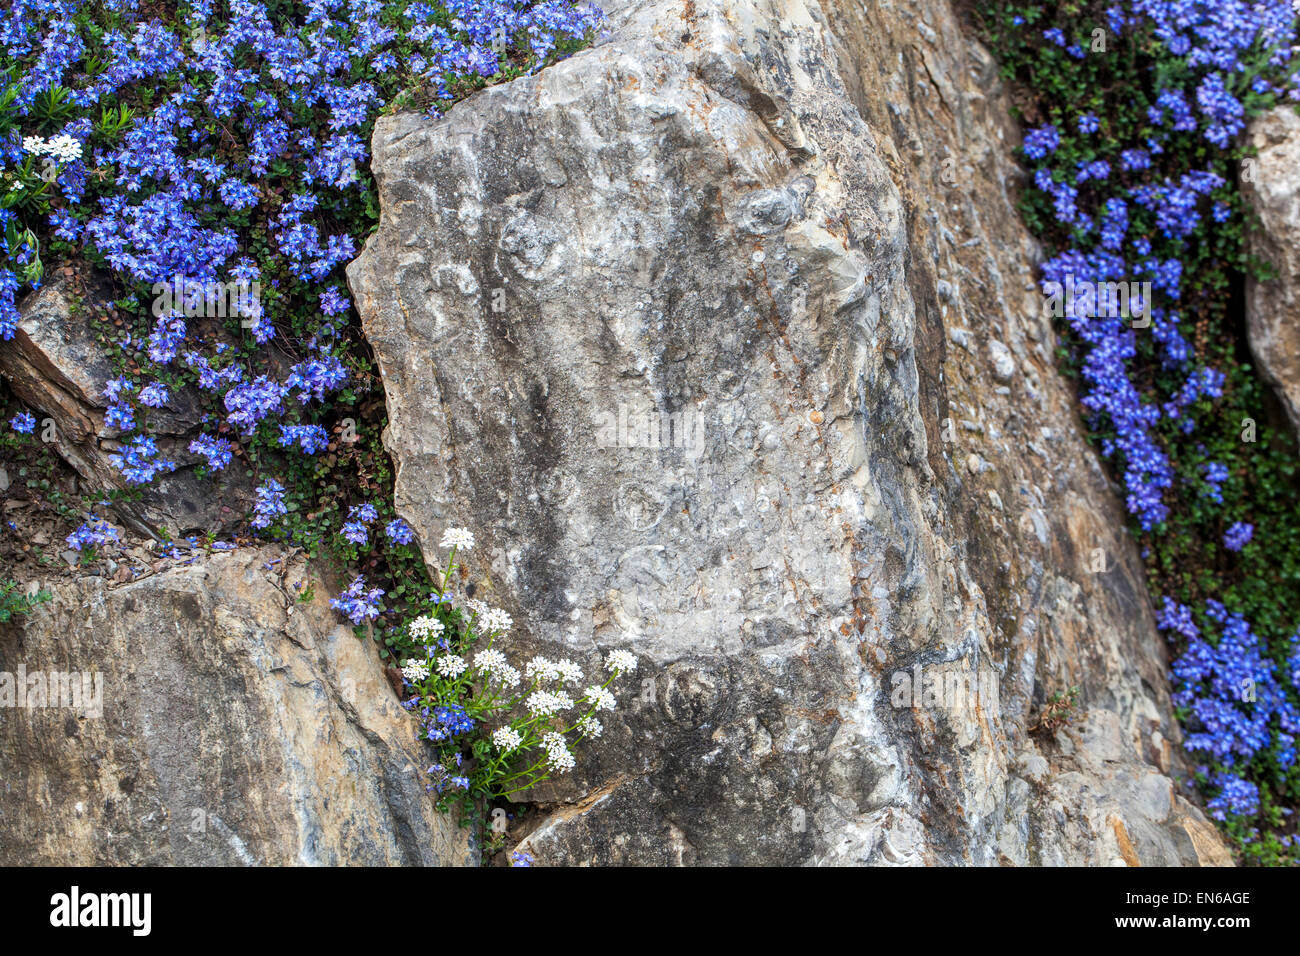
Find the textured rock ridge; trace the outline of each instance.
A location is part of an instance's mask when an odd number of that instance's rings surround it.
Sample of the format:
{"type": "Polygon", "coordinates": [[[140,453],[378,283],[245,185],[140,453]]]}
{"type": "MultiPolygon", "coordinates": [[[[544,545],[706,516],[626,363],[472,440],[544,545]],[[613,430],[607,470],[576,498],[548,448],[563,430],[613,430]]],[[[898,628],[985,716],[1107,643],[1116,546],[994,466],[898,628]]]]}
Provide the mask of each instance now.
{"type": "MultiPolygon", "coordinates": [[[[423,785],[423,760],[413,722],[392,694],[372,643],[357,639],[318,595],[308,602],[295,599],[308,574],[301,562],[267,549],[221,554],[114,588],[94,576],[57,589],[53,602],[40,607],[22,624],[0,628],[0,673],[99,672],[103,694],[83,696],[78,706],[5,707],[0,718],[0,863],[32,865],[421,865],[470,863],[474,859],[465,835],[435,811],[423,785]]],[[[54,704],[52,685],[42,678],[43,701],[30,683],[28,702],[54,704]]]]}
{"type": "Polygon", "coordinates": [[[1247,138],[1259,151],[1252,164],[1243,164],[1243,190],[1259,220],[1260,229],[1251,231],[1252,251],[1276,270],[1275,278],[1262,282],[1249,278],[1247,284],[1247,330],[1251,349],[1264,376],[1273,386],[1289,418],[1293,430],[1300,439],[1300,237],[1300,116],[1293,107],[1280,107],[1252,121],[1247,138]]]}
{"type": "Polygon", "coordinates": [[[1052,369],[1053,340],[1033,278],[1037,251],[1013,211],[1012,127],[988,55],[962,33],[946,3],[819,4],[810,0],[659,0],[611,9],[611,39],[535,75],[478,93],[436,121],[409,114],[381,119],[372,143],[382,222],[348,276],[384,379],[390,418],[385,440],[397,464],[396,502],[436,565],[438,534],[452,524],[475,529],[477,591],[515,614],[514,647],[587,659],[620,646],[640,656],[638,681],[575,775],[530,795],[557,808],[525,842],[546,863],[1185,864],[1231,862],[1204,816],[1183,798],[1161,643],[1116,500],[1075,424],[1074,397],[1052,369]],[[1077,687],[1075,718],[1062,729],[1042,724],[1048,699],[1077,687]],[[946,674],[951,693],[922,692],[946,674]]]}

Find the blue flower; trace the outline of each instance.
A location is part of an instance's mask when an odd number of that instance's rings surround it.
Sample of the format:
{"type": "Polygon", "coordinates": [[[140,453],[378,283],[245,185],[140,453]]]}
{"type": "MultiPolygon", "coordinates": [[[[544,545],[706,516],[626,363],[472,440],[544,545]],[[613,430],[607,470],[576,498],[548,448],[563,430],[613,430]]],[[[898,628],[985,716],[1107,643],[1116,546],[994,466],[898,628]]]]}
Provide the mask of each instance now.
{"type": "Polygon", "coordinates": [[[1228,528],[1223,537],[1224,546],[1233,552],[1240,552],[1252,538],[1254,529],[1252,524],[1238,521],[1228,528]]]}
{"type": "Polygon", "coordinates": [[[215,471],[219,471],[228,466],[232,459],[231,443],[206,435],[201,435],[189,443],[188,450],[192,453],[202,455],[207,461],[208,467],[215,471]]]}
{"type": "Polygon", "coordinates": [[[255,496],[255,511],[254,516],[250,523],[253,528],[263,529],[268,527],[276,517],[286,514],[287,510],[284,500],[285,489],[275,479],[269,479],[256,489],[255,496]]]}
{"type": "Polygon", "coordinates": [[[87,514],[87,521],[82,524],[71,534],[67,536],[66,541],[69,548],[75,551],[81,551],[86,548],[98,547],[111,543],[119,543],[119,535],[116,528],[103,519],[91,514],[87,514]]]}
{"type": "Polygon", "coordinates": [[[381,588],[367,589],[364,577],[357,576],[348,588],[337,598],[330,598],[330,606],[344,614],[355,625],[359,625],[369,620],[373,620],[379,616],[379,603],[385,593],[381,588]]]}
{"type": "Polygon", "coordinates": [[[141,404],[154,408],[160,408],[166,405],[169,400],[169,391],[163,383],[154,382],[144,387],[140,392],[139,399],[141,404]]]}
{"type": "Polygon", "coordinates": [[[1031,130],[1025,135],[1023,147],[1025,153],[1030,159],[1039,160],[1044,158],[1057,149],[1060,143],[1059,131],[1052,124],[1045,124],[1044,126],[1031,130]]]}
{"type": "Polygon", "coordinates": [[[283,447],[290,447],[297,445],[306,453],[313,454],[327,447],[329,443],[329,436],[323,427],[319,425],[280,425],[279,445],[283,447]]]}

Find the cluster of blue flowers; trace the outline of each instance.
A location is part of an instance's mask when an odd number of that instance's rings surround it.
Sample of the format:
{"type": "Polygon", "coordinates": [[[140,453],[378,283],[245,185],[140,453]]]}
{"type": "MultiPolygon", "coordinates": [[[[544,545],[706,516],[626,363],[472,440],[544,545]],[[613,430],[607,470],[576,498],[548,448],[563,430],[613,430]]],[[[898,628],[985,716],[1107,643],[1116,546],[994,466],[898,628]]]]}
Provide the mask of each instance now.
{"type": "MultiPolygon", "coordinates": [[[[1043,266],[1043,283],[1150,281],[1160,303],[1146,303],[1167,374],[1183,374],[1185,385],[1176,400],[1162,408],[1145,400],[1134,369],[1137,347],[1129,316],[1101,314],[1094,308],[1078,309],[1068,316],[1072,329],[1087,349],[1080,372],[1087,389],[1082,400],[1098,428],[1107,423],[1114,434],[1103,444],[1103,452],[1122,461],[1128,508],[1146,531],[1157,527],[1169,515],[1164,493],[1174,483],[1174,471],[1155,431],[1163,418],[1172,419],[1188,432],[1195,426],[1184,410],[1202,396],[1217,396],[1222,374],[1195,366],[1192,350],[1179,330],[1183,264],[1178,257],[1155,257],[1149,237],[1129,234],[1133,205],[1153,214],[1156,231],[1176,247],[1194,233],[1207,214],[1220,223],[1230,214],[1227,182],[1210,170],[1188,170],[1178,176],[1118,189],[1084,191],[1083,184],[1109,179],[1113,164],[1104,157],[1061,167],[1053,159],[1062,142],[1059,129],[1051,123],[1026,131],[1022,151],[1036,166],[1034,186],[1049,197],[1059,221],[1072,227],[1076,244],[1057,253],[1043,266]],[[1098,197],[1091,212],[1088,196],[1098,197]]],[[[1160,89],[1147,117],[1153,131],[1140,143],[1125,142],[1123,130],[1100,131],[1099,119],[1089,110],[1075,121],[1081,135],[1099,134],[1092,146],[1097,154],[1109,154],[1126,173],[1148,169],[1151,155],[1163,154],[1172,133],[1198,132],[1213,145],[1223,148],[1243,129],[1245,110],[1235,93],[1247,71],[1274,70],[1278,86],[1257,77],[1257,83],[1292,100],[1300,99],[1300,76],[1291,72],[1296,17],[1288,0],[1252,4],[1198,0],[1133,0],[1109,7],[1106,20],[1113,33],[1150,31],[1190,68],[1203,71],[1193,105],[1176,85],[1160,89]]],[[[1049,28],[1042,36],[1059,47],[1068,43],[1059,28],[1049,28]]]]}
{"type": "MultiPolygon", "coordinates": [[[[376,116],[394,94],[438,111],[461,93],[524,59],[535,69],[562,44],[584,40],[603,20],[596,7],[567,0],[443,0],[434,4],[404,0],[303,0],[291,18],[258,0],[182,0],[164,22],[157,6],[138,0],[12,0],[0,14],[0,57],[15,69],[17,127],[0,138],[0,165],[19,166],[28,158],[19,127],[54,92],[65,94],[68,110],[59,128],[39,132],[71,138],[59,155],[49,233],[111,268],[127,286],[143,289],[183,276],[186,283],[257,284],[266,294],[243,308],[241,331],[205,323],[177,303],[161,310],[147,335],[126,330],[117,345],[136,372],[110,382],[106,425],[118,431],[121,450],[112,460],[130,484],[144,484],[185,463],[164,460],[147,432],[150,410],[167,406],[175,385],[193,381],[222,410],[187,450],[213,472],[230,465],[232,441],[250,442],[266,422],[277,445],[315,456],[330,443],[320,418],[327,395],[347,385],[346,336],[339,334],[352,305],[340,282],[341,267],[356,255],[359,239],[336,226],[367,201],[368,132],[376,116]],[[315,303],[319,323],[306,333],[277,322],[290,295],[315,303]],[[283,377],[255,349],[276,336],[297,360],[283,377]],[[95,121],[116,114],[121,124],[95,121]]],[[[21,267],[35,251],[28,242],[0,253],[0,337],[11,338],[17,319],[16,300],[35,283],[21,267]]],[[[272,479],[261,484],[252,525],[264,530],[284,511],[281,485],[272,479]]],[[[390,540],[409,543],[409,528],[393,525],[390,540]]],[[[13,211],[0,208],[0,231],[14,219],[13,211]]],[[[356,541],[354,523],[342,533],[356,541]]]]}
{"type": "Polygon", "coordinates": [[[93,514],[88,514],[85,522],[66,538],[69,548],[76,551],[111,544],[119,543],[119,535],[116,528],[103,519],[93,514]]]}
{"type": "Polygon", "coordinates": [[[339,597],[330,599],[330,606],[346,616],[355,625],[361,625],[378,617],[380,612],[380,603],[385,594],[384,590],[380,588],[367,589],[364,577],[359,575],[339,597]]]}
{"type": "Polygon", "coordinates": [[[1254,529],[1252,524],[1238,521],[1229,527],[1222,538],[1225,546],[1229,551],[1239,552],[1249,543],[1253,536],[1254,529]]]}
{"type": "Polygon", "coordinates": [[[177,467],[174,462],[159,458],[159,450],[154,439],[146,435],[135,435],[123,444],[119,453],[109,454],[109,459],[122,473],[128,483],[134,485],[142,485],[153,481],[158,475],[172,471],[177,467]]]}
{"type": "Polygon", "coordinates": [[[1195,622],[1190,608],[1166,598],[1157,625],[1181,637],[1186,649],[1173,666],[1176,705],[1187,708],[1194,719],[1186,743],[1189,750],[1214,760],[1217,769],[1199,768],[1219,792],[1209,804],[1212,813],[1222,821],[1228,813],[1249,816],[1259,811],[1259,788],[1242,775],[1254,758],[1269,753],[1283,772],[1296,765],[1296,735],[1300,733],[1300,709],[1294,701],[1295,678],[1300,667],[1300,630],[1291,639],[1292,652],[1285,668],[1277,666],[1241,614],[1229,613],[1220,602],[1208,600],[1204,616],[1219,629],[1217,636],[1209,640],[1195,622]]]}
{"type": "Polygon", "coordinates": [[[360,546],[368,545],[368,525],[377,519],[378,513],[374,505],[366,503],[350,508],[340,534],[350,542],[360,546]]]}
{"type": "MultiPolygon", "coordinates": [[[[467,714],[463,706],[456,704],[421,707],[426,739],[435,743],[446,741],[456,736],[474,731],[477,722],[467,714]]],[[[432,779],[426,786],[426,790],[440,795],[451,789],[469,790],[470,779],[463,774],[454,772],[440,763],[436,763],[427,770],[432,779]]],[[[453,757],[457,768],[463,767],[464,755],[458,750],[453,757]]]]}
{"type": "MultiPolygon", "coordinates": [[[[1222,172],[1252,110],[1300,100],[1297,11],[1290,0],[1119,0],[1104,10],[1110,55],[1124,44],[1146,51],[1162,68],[1151,72],[1150,106],[1123,122],[1124,105],[1099,116],[1097,106],[1109,95],[1087,89],[1077,105],[1064,94],[1048,121],[1026,131],[1022,152],[1031,165],[1035,202],[1057,237],[1055,250],[1041,270],[1045,293],[1064,285],[1120,283],[1135,290],[1126,315],[1086,297],[1063,312],[1076,347],[1083,406],[1101,449],[1122,471],[1127,509],[1144,533],[1157,538],[1165,531],[1175,494],[1202,514],[1220,513],[1221,545],[1231,555],[1250,548],[1256,525],[1225,509],[1225,492],[1233,472],[1197,439],[1196,408],[1207,409],[1226,394],[1225,372],[1202,363],[1184,332],[1188,314],[1205,308],[1203,289],[1189,295],[1189,271],[1207,260],[1208,237],[1235,217],[1236,187],[1222,172]],[[1170,450],[1175,438],[1195,448],[1195,468],[1178,467],[1170,450]]],[[[1173,667],[1177,703],[1186,715],[1188,748],[1206,762],[1199,770],[1211,793],[1210,811],[1222,821],[1264,812],[1259,786],[1265,782],[1287,792],[1298,724],[1296,666],[1281,667],[1278,649],[1253,634],[1245,618],[1211,599],[1199,614],[1166,596],[1159,626],[1186,645],[1173,667]]],[[[1067,65],[1107,51],[1088,46],[1096,24],[1080,18],[1073,37],[1059,26],[1034,22],[1045,10],[1034,6],[1008,20],[1017,43],[1043,51],[1040,62],[1067,65]]]]}
{"type": "Polygon", "coordinates": [[[287,508],[284,502],[284,487],[274,479],[269,479],[256,489],[255,512],[250,524],[255,528],[267,528],[279,516],[287,513],[287,508]]]}
{"type": "Polygon", "coordinates": [[[387,537],[397,545],[410,545],[414,540],[414,532],[405,521],[399,518],[395,518],[386,524],[385,531],[387,537]]]}
{"type": "Polygon", "coordinates": [[[468,716],[463,706],[456,704],[438,705],[431,709],[425,708],[423,715],[426,719],[425,730],[427,738],[431,741],[443,741],[455,736],[473,731],[476,726],[474,719],[468,716]]]}
{"type": "Polygon", "coordinates": [[[296,445],[308,454],[313,454],[327,447],[329,443],[328,433],[321,425],[311,425],[281,425],[279,443],[282,447],[292,447],[296,445]]]}

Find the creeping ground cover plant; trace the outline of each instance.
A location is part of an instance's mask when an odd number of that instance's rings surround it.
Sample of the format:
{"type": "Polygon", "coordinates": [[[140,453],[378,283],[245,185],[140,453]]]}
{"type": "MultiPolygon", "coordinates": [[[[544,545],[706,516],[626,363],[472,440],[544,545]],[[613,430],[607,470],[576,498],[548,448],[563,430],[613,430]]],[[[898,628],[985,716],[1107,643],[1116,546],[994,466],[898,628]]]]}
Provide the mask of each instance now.
{"type": "MultiPolygon", "coordinates": [[[[45,283],[49,263],[85,263],[113,282],[111,312],[86,316],[115,369],[104,391],[106,429],[124,488],[99,492],[67,546],[87,559],[117,541],[104,509],[184,466],[220,482],[231,470],[247,471],[254,489],[246,528],[255,536],[301,547],[346,583],[330,603],[355,626],[372,625],[386,658],[427,663],[429,674],[407,663],[414,703],[446,769],[433,788],[478,799],[518,790],[569,763],[567,741],[599,732],[595,713],[609,704],[608,680],[632,664],[622,658],[607,679],[575,691],[570,667],[550,671],[539,662],[518,682],[534,700],[572,701],[574,720],[532,709],[507,687],[492,643],[509,622],[450,604],[445,580],[435,609],[418,541],[391,506],[392,469],[378,437],[385,424],[383,397],[342,274],[379,218],[367,147],[376,117],[388,110],[420,110],[435,115],[478,88],[536,70],[592,41],[604,20],[596,6],[560,0],[6,0],[0,16],[0,348],[16,334],[19,300],[45,283]],[[167,451],[151,427],[184,389],[201,397],[203,428],[187,447],[167,451]],[[476,647],[463,670],[450,674],[450,658],[476,647]],[[468,750],[452,755],[452,740],[471,740],[468,750]]],[[[31,439],[34,417],[24,410],[8,428],[16,439],[31,439]]],[[[190,546],[229,548],[210,534],[190,546]]]]}
{"type": "Polygon", "coordinates": [[[1021,202],[1026,222],[1044,240],[1043,291],[1063,333],[1063,365],[1077,377],[1085,421],[1096,444],[1118,473],[1159,612],[1158,625],[1174,644],[1173,695],[1208,807],[1248,861],[1275,864],[1300,862],[1295,809],[1300,800],[1296,744],[1300,720],[1300,454],[1252,368],[1244,330],[1244,277],[1269,273],[1245,253],[1250,216],[1237,183],[1256,174],[1242,134],[1252,115],[1300,102],[1297,9],[1291,0],[1111,0],[1034,3],[1015,0],[971,7],[1017,95],[1024,126],[1023,157],[1032,177],[1021,202]]]}

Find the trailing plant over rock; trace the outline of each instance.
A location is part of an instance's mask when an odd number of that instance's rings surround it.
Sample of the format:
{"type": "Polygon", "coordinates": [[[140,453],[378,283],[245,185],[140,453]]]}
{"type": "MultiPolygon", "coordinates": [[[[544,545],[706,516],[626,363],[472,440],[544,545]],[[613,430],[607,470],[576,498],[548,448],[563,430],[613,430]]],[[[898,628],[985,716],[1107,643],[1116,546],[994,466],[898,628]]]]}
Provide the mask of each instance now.
{"type": "Polygon", "coordinates": [[[1251,221],[1236,183],[1253,168],[1241,135],[1251,117],[1300,98],[1295,8],[1289,0],[1132,0],[1003,4],[981,8],[977,16],[1008,77],[1018,83],[1025,130],[1022,152],[1033,179],[1022,200],[1023,215],[1049,249],[1041,274],[1043,291],[1065,334],[1064,363],[1078,377],[1084,416],[1096,445],[1121,476],[1134,534],[1142,546],[1152,590],[1164,608],[1160,626],[1179,642],[1173,670],[1175,694],[1210,807],[1249,859],[1272,863],[1300,860],[1293,815],[1300,789],[1294,742],[1300,726],[1296,647],[1300,637],[1300,464],[1286,428],[1269,421],[1264,390],[1253,371],[1244,339],[1242,277],[1267,271],[1247,256],[1243,236],[1251,221]]]}

